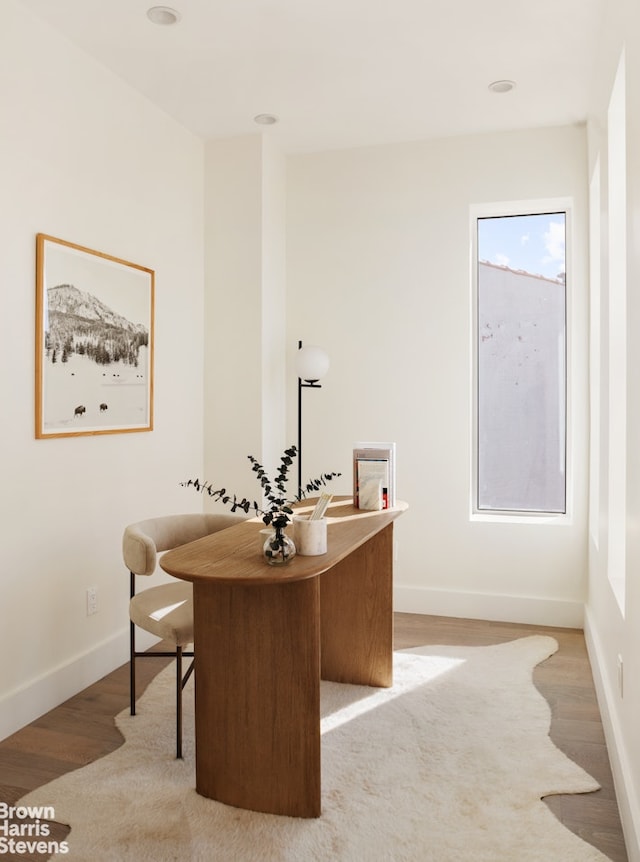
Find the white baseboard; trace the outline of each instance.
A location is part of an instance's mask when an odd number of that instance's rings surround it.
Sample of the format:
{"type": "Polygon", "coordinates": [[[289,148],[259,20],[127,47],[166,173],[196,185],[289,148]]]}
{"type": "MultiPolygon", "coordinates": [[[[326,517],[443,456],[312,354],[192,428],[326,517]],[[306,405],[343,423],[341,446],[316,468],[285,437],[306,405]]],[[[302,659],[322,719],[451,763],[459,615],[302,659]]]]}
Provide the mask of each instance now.
{"type": "Polygon", "coordinates": [[[0,740],[5,738],[60,704],[127,661],[129,657],[128,627],[95,646],[89,651],[72,659],[63,665],[59,666],[0,697],[0,740]]]}
{"type": "Polygon", "coordinates": [[[443,590],[395,585],[394,590],[394,610],[398,612],[423,614],[461,618],[490,620],[569,628],[582,628],[584,620],[584,606],[582,602],[506,595],[443,590]]]}
{"type": "Polygon", "coordinates": [[[612,708],[618,695],[603,670],[606,665],[601,642],[593,625],[588,608],[585,613],[585,637],[610,761],[629,862],[640,862],[640,801],[635,792],[630,767],[630,760],[626,753],[623,736],[619,724],[616,710],[612,708]]]}

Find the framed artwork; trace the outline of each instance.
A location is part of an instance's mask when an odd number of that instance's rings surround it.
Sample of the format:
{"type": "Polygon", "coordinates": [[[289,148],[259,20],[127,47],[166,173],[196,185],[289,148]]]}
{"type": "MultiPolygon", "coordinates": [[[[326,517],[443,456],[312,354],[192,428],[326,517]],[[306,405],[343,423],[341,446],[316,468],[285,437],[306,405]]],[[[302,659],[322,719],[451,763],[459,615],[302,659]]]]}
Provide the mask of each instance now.
{"type": "Polygon", "coordinates": [[[38,234],[36,244],[36,438],[43,438],[148,431],[153,429],[153,368],[154,270],[44,234],[38,234]]]}

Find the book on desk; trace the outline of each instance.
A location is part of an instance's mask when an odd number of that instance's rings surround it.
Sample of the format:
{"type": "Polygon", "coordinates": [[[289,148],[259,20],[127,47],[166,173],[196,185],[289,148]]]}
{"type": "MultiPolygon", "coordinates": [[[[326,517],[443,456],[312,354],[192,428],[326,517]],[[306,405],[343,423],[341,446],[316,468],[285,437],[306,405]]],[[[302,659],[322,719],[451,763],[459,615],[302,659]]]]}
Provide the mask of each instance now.
{"type": "Polygon", "coordinates": [[[396,470],[395,443],[370,443],[360,442],[355,444],[353,451],[353,494],[354,504],[356,508],[367,510],[379,510],[393,507],[396,502],[396,470]]]}

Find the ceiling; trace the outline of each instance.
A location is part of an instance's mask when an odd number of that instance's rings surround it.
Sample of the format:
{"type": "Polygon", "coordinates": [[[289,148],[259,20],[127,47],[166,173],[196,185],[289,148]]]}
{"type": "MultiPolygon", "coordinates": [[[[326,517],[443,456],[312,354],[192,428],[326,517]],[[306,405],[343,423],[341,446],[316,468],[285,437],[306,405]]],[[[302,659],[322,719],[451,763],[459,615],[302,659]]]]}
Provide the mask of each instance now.
{"type": "Polygon", "coordinates": [[[174,0],[182,19],[174,26],[152,25],[145,13],[154,0],[17,0],[24,7],[39,16],[193,132],[207,140],[263,132],[278,139],[286,152],[331,149],[499,130],[580,123],[586,119],[605,0],[174,0]],[[489,91],[488,84],[502,78],[516,81],[515,89],[500,96],[489,91]],[[280,119],[274,126],[257,126],[252,118],[259,113],[272,113],[280,119]]]}

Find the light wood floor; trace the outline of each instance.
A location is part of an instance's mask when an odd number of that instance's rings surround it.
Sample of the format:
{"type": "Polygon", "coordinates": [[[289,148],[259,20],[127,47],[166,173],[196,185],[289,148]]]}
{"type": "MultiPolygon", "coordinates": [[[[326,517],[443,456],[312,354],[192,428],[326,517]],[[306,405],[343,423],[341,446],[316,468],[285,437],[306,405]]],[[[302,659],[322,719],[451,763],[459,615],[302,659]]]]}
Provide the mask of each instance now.
{"type": "MultiPolygon", "coordinates": [[[[534,633],[553,636],[559,643],[559,651],[536,668],[533,681],[552,707],[551,737],[557,746],[593,776],[602,786],[596,793],[548,797],[547,803],[556,816],[571,830],[597,847],[614,862],[627,862],[614,787],[582,631],[417,615],[395,614],[395,647],[399,649],[426,644],[485,645],[507,641],[534,633]]],[[[114,716],[128,705],[128,669],[125,665],[0,743],[0,801],[12,804],[27,792],[71,770],[85,765],[119,747],[123,740],[114,725],[114,716]]],[[[159,659],[139,661],[139,693],[168,660],[159,659]]],[[[62,841],[67,831],[66,827],[54,826],[51,837],[62,841]]],[[[48,858],[37,855],[20,855],[22,862],[48,858]]]]}

